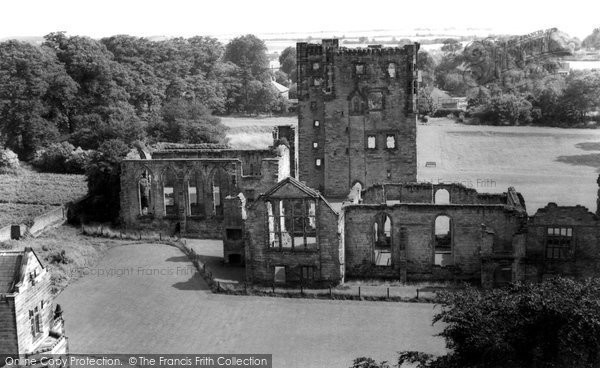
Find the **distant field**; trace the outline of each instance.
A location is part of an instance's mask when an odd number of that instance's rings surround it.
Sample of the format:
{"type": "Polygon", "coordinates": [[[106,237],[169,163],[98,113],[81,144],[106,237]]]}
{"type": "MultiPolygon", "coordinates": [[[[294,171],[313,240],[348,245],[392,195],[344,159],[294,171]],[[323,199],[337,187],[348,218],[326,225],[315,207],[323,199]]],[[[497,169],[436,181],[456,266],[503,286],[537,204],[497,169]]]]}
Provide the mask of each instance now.
{"type": "Polygon", "coordinates": [[[37,216],[67,202],[82,198],[87,192],[87,184],[83,175],[66,175],[60,174],[38,173],[24,169],[18,175],[4,174],[0,175],[0,227],[12,224],[25,223],[37,216]]]}
{"type": "Polygon", "coordinates": [[[273,144],[272,131],[273,127],[280,125],[297,125],[297,116],[289,117],[272,117],[250,118],[225,117],[221,119],[222,123],[230,128],[227,134],[231,146],[237,149],[263,149],[268,147],[273,144]]]}
{"type": "MultiPolygon", "coordinates": [[[[456,124],[446,118],[431,119],[428,124],[419,124],[417,131],[418,161],[418,180],[436,182],[459,182],[483,192],[505,192],[509,186],[513,186],[524,195],[529,214],[533,214],[538,208],[543,207],[549,202],[555,202],[561,205],[573,205],[580,204],[595,212],[598,186],[596,180],[600,171],[600,130],[580,129],[567,129],[540,127],[513,127],[469,126],[456,124]],[[436,167],[425,167],[426,162],[436,162],[436,167]]],[[[224,119],[224,123],[231,128],[229,135],[234,146],[244,147],[266,148],[272,141],[270,127],[280,124],[296,124],[296,117],[286,118],[239,119],[235,118],[224,119]]]]}

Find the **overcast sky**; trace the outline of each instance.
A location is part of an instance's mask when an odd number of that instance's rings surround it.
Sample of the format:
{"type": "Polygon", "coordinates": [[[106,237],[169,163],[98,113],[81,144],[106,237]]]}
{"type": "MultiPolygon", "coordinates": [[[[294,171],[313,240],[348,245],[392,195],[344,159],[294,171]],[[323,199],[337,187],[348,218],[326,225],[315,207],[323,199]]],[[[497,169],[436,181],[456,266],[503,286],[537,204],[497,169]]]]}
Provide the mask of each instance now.
{"type": "Polygon", "coordinates": [[[600,0],[574,0],[555,2],[532,2],[524,0],[497,0],[487,6],[484,1],[458,0],[400,0],[384,1],[380,0],[344,1],[304,0],[295,1],[277,0],[214,0],[210,1],[172,0],[167,1],[145,0],[0,0],[0,38],[30,36],[42,36],[53,31],[65,31],[70,35],[85,35],[96,38],[118,34],[128,34],[138,36],[173,36],[212,35],[258,33],[338,31],[338,35],[343,31],[378,29],[436,28],[458,27],[491,28],[496,32],[522,34],[553,27],[557,27],[573,36],[582,38],[591,33],[594,28],[600,27],[600,0]]]}

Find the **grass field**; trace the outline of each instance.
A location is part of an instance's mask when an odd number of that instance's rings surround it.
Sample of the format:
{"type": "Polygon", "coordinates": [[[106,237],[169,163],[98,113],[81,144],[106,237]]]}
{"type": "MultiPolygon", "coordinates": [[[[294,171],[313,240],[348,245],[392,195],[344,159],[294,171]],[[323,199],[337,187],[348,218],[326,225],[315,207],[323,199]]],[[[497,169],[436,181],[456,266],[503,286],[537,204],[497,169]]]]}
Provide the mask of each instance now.
{"type": "Polygon", "coordinates": [[[274,298],[249,296],[233,296],[212,294],[186,257],[177,248],[161,245],[144,244],[111,248],[97,265],[87,269],[87,275],[68,287],[55,301],[63,307],[71,353],[255,353],[273,354],[274,367],[323,367],[340,368],[350,366],[353,358],[367,355],[379,360],[395,360],[397,350],[418,350],[439,355],[445,352],[443,340],[434,336],[441,328],[430,324],[435,308],[431,304],[274,298]]]}
{"type": "Polygon", "coordinates": [[[87,192],[87,185],[84,175],[73,175],[42,173],[38,173],[28,169],[20,169],[17,175],[11,174],[0,174],[0,227],[12,224],[26,223],[35,217],[67,202],[76,200],[84,196],[87,192]]]}
{"type": "Polygon", "coordinates": [[[87,185],[84,175],[75,175],[44,173],[39,173],[25,169],[21,169],[18,175],[6,174],[0,175],[0,202],[52,205],[61,205],[67,202],[75,200],[84,196],[87,192],[87,185]]]}
{"type": "MultiPolygon", "coordinates": [[[[555,202],[560,205],[582,205],[595,212],[598,187],[596,181],[600,168],[600,130],[580,129],[566,129],[542,127],[511,127],[471,126],[456,124],[446,118],[430,119],[429,124],[418,124],[417,134],[418,164],[418,180],[436,182],[458,182],[482,192],[505,192],[509,186],[513,186],[524,195],[528,211],[531,215],[549,202],[555,202]],[[426,167],[426,162],[435,162],[437,167],[426,167]]],[[[231,128],[229,134],[234,144],[260,148],[265,148],[273,141],[268,128],[280,124],[296,124],[297,118],[285,118],[240,119],[234,118],[224,119],[224,123],[231,128]]]]}
{"type": "Polygon", "coordinates": [[[30,222],[35,217],[58,207],[49,205],[28,204],[0,203],[0,228],[10,225],[15,225],[30,222]]]}

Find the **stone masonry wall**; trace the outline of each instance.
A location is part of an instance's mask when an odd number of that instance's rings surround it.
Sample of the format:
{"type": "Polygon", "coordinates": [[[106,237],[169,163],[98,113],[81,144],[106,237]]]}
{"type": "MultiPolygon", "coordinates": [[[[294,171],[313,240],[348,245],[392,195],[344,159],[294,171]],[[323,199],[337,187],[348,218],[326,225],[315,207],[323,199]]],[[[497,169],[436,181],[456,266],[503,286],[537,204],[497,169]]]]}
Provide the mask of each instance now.
{"type": "Polygon", "coordinates": [[[376,183],[410,181],[416,181],[416,94],[417,82],[416,59],[419,45],[408,45],[401,49],[397,48],[354,50],[337,47],[337,40],[324,40],[323,44],[298,43],[297,47],[299,115],[298,131],[299,179],[310,187],[318,189],[327,196],[344,197],[355,182],[360,182],[364,188],[376,183]],[[386,148],[387,135],[395,137],[394,148],[386,148]],[[376,141],[375,148],[367,148],[367,138],[372,135],[376,141]],[[317,159],[321,159],[321,165],[317,166],[317,159]],[[357,66],[362,67],[362,72],[357,71],[357,66]]]}
{"type": "Polygon", "coordinates": [[[280,174],[279,165],[280,157],[261,160],[260,175],[250,176],[242,175],[240,160],[232,159],[172,159],[150,160],[126,160],[122,162],[121,172],[120,213],[122,222],[127,228],[144,229],[173,233],[180,231],[187,236],[205,238],[221,238],[223,229],[222,224],[222,216],[215,215],[212,188],[213,179],[218,172],[226,179],[229,189],[226,194],[223,189],[222,197],[229,195],[237,195],[240,191],[251,200],[276,183],[280,174]],[[176,175],[174,190],[174,195],[177,211],[176,215],[166,215],[164,208],[163,183],[163,176],[167,168],[176,175]],[[198,194],[204,206],[204,212],[196,216],[191,216],[188,208],[189,198],[187,183],[193,176],[195,172],[199,175],[201,183],[198,194]],[[140,205],[139,181],[144,170],[148,172],[152,179],[150,189],[150,206],[148,215],[142,215],[140,205]]]}
{"type": "Polygon", "coordinates": [[[479,279],[481,266],[480,248],[482,244],[482,223],[494,233],[494,242],[510,243],[514,234],[520,229],[523,218],[518,214],[499,205],[442,205],[398,204],[393,206],[377,205],[350,205],[344,208],[345,214],[345,254],[346,272],[348,276],[364,277],[369,275],[402,278],[402,272],[406,272],[409,279],[447,278],[452,274],[434,264],[434,229],[436,216],[446,215],[451,218],[453,272],[465,278],[479,279]],[[373,227],[376,215],[382,213],[389,215],[392,223],[392,267],[372,265],[373,227]]]}
{"type": "Polygon", "coordinates": [[[300,281],[301,266],[312,266],[316,269],[315,283],[331,283],[336,284],[343,282],[337,231],[337,215],[323,200],[317,200],[316,210],[317,238],[318,248],[306,250],[281,250],[269,249],[268,244],[267,211],[266,198],[262,198],[250,206],[245,226],[246,252],[246,280],[251,283],[262,284],[271,284],[274,280],[274,266],[286,266],[286,278],[288,283],[295,283],[300,281]]]}
{"type": "Polygon", "coordinates": [[[544,208],[539,209],[535,215],[531,217],[527,228],[526,253],[525,257],[522,261],[525,270],[520,278],[533,281],[539,281],[545,277],[559,274],[576,278],[597,277],[600,273],[600,221],[597,216],[581,206],[564,207],[551,203],[544,208]],[[572,234],[571,247],[568,257],[564,259],[550,259],[546,257],[546,241],[548,228],[572,228],[572,234]]]}

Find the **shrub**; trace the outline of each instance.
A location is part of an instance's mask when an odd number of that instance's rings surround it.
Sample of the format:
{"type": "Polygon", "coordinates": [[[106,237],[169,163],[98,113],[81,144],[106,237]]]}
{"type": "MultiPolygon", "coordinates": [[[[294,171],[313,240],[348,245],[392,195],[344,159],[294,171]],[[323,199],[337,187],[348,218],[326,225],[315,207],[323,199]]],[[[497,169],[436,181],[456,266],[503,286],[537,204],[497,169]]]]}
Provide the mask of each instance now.
{"type": "Polygon", "coordinates": [[[589,279],[581,282],[563,278],[555,278],[536,284],[516,284],[506,288],[483,291],[472,287],[456,292],[441,292],[438,296],[442,309],[434,318],[434,322],[444,322],[444,329],[440,334],[445,340],[450,353],[437,357],[417,352],[400,352],[398,366],[402,367],[404,363],[410,363],[419,368],[456,368],[460,367],[479,368],[555,368],[559,367],[588,368],[600,366],[600,283],[600,279],[589,279]]]}
{"type": "Polygon", "coordinates": [[[43,150],[36,152],[36,155],[32,163],[35,167],[44,172],[81,174],[85,172],[85,168],[88,164],[90,160],[90,151],[82,150],[79,146],[77,149],[71,144],[67,142],[53,144],[43,150]]]}
{"type": "Polygon", "coordinates": [[[14,152],[9,149],[0,149],[0,173],[16,173],[20,166],[19,162],[18,157],[14,152]]]}

